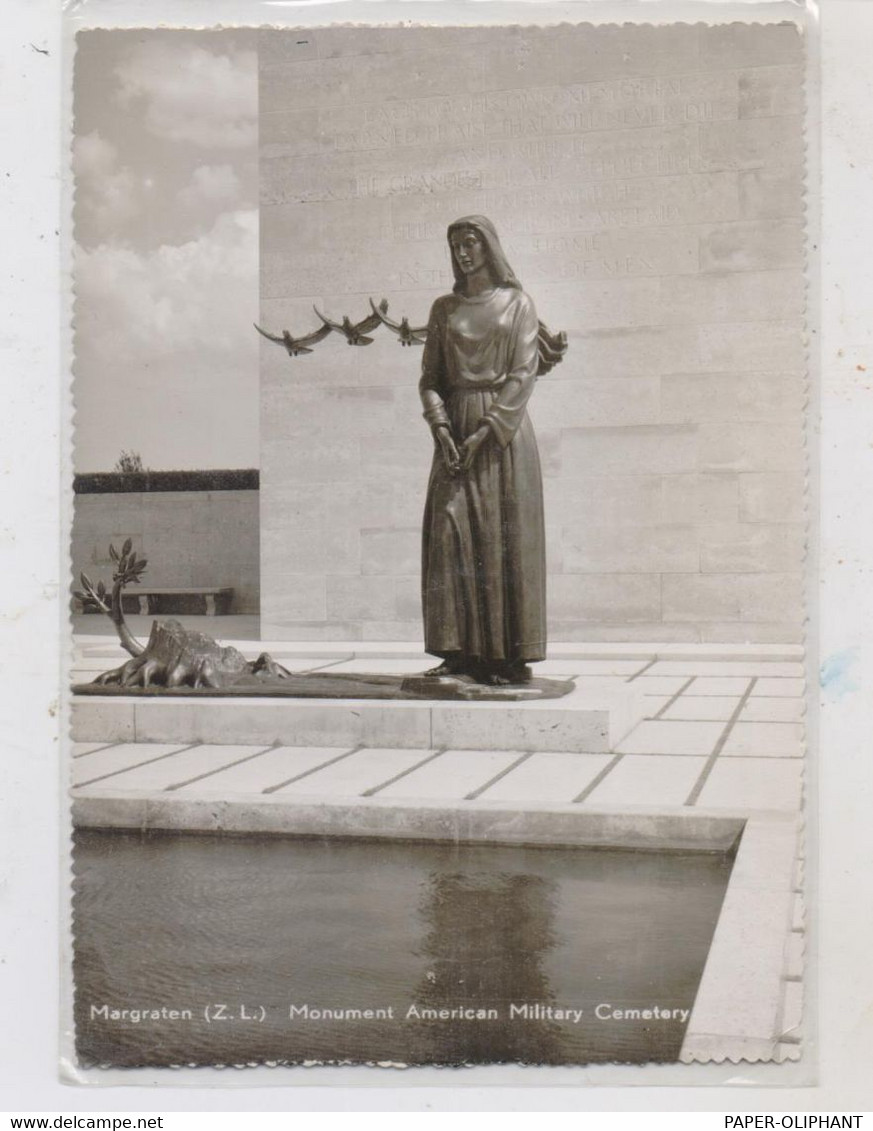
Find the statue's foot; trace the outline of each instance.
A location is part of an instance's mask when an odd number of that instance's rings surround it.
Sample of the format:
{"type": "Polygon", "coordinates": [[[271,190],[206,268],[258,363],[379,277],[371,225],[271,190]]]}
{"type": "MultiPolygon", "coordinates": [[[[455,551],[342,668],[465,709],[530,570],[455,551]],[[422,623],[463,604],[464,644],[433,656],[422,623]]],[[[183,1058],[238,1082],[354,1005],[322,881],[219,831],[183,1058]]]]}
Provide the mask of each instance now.
{"type": "Polygon", "coordinates": [[[529,683],[532,677],[531,669],[523,662],[477,662],[460,654],[447,656],[440,665],[425,672],[425,677],[469,677],[481,684],[500,687],[529,683]]]}
{"type": "Polygon", "coordinates": [[[486,668],[482,674],[481,681],[493,686],[509,686],[529,683],[532,678],[532,672],[530,667],[522,662],[509,662],[486,668]]]}
{"type": "Polygon", "coordinates": [[[464,674],[456,660],[445,659],[441,664],[434,668],[428,670],[423,673],[425,677],[438,677],[455,676],[464,674]]]}

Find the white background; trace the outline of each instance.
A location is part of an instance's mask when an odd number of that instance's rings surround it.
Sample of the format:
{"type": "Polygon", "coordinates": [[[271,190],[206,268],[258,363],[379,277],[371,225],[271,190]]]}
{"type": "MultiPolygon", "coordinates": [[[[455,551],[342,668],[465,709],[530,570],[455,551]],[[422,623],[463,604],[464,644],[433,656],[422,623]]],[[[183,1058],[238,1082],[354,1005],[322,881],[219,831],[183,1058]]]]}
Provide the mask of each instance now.
{"type": "MultiPolygon", "coordinates": [[[[821,531],[818,648],[830,671],[841,673],[825,691],[808,783],[812,823],[818,823],[818,870],[812,860],[819,1008],[816,1083],[790,1089],[776,1087],[778,1069],[760,1077],[745,1064],[717,1070],[729,1088],[585,1087],[587,1072],[565,1075],[559,1088],[540,1087],[544,1077],[535,1070],[511,1070],[500,1089],[479,1086],[482,1076],[471,1072],[459,1088],[456,1074],[433,1072],[434,1087],[411,1087],[373,1072],[338,1079],[364,1087],[324,1088],[303,1074],[304,1087],[250,1090],[239,1072],[220,1077],[229,1087],[148,1087],[83,1088],[58,1081],[59,915],[66,915],[65,879],[58,871],[67,832],[57,822],[61,806],[58,760],[61,612],[59,577],[66,577],[60,436],[71,411],[65,387],[66,311],[59,266],[62,150],[60,123],[63,88],[60,12],[49,0],[5,0],[0,41],[0,292],[0,350],[3,396],[0,418],[0,589],[2,596],[0,691],[0,839],[0,1111],[229,1111],[544,1110],[855,1111],[873,1108],[873,1014],[871,865],[873,629],[873,347],[873,83],[869,61],[873,44],[873,0],[823,0],[823,219],[819,286],[813,261],[811,350],[821,358],[821,531]],[[753,1088],[752,1076],[772,1086],[753,1088]]],[[[240,22],[244,5],[201,1],[169,5],[175,17],[203,23],[240,22]]],[[[389,12],[361,2],[353,11],[356,19],[426,18],[426,5],[408,3],[389,12]]],[[[104,2],[102,10],[155,23],[156,5],[104,2]]],[[[259,8],[250,22],[263,22],[265,11],[311,17],[312,7],[280,4],[259,8]]],[[[512,19],[507,10],[471,4],[475,19],[512,19]]],[[[712,5],[700,1],[670,10],[686,18],[701,18],[712,5]]],[[[587,5],[563,5],[566,18],[585,19],[587,5]]],[[[814,457],[818,391],[814,390],[811,418],[814,457]]],[[[624,12],[664,10],[653,1],[624,12]]],[[[350,9],[335,7],[334,18],[349,18],[350,9]]],[[[529,17],[530,3],[513,10],[529,17]]],[[[813,482],[812,519],[818,506],[813,482]]]]}

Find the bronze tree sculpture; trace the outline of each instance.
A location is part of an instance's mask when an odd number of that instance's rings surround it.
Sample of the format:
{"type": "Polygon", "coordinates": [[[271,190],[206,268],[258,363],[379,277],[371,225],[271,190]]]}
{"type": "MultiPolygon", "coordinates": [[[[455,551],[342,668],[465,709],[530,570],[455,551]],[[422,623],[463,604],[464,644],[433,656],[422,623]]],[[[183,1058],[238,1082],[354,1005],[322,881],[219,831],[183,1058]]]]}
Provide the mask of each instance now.
{"type": "Polygon", "coordinates": [[[292,674],[265,653],[261,653],[255,661],[248,661],[235,647],[223,645],[204,633],[188,629],[174,619],[153,622],[149,638],[145,646],[134,636],[125,620],[122,601],[125,585],[139,583],[147,565],[146,558],[136,559],[131,540],[127,538],[119,554],[112,544],[109,548],[110,556],[115,565],[110,593],[101,580],[95,586],[85,572],[80,575],[82,589],[74,593],[86,609],[96,609],[108,615],[114,624],[122,646],[133,657],[120,666],[97,677],[95,684],[128,687],[204,688],[221,689],[259,677],[286,679],[292,674]]]}

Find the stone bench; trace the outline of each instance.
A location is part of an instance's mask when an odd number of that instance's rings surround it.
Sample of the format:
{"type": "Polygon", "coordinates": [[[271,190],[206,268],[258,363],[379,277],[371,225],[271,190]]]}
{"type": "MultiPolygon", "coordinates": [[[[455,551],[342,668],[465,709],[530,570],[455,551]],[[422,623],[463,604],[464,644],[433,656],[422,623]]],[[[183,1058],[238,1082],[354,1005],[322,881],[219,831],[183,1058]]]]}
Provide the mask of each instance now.
{"type": "Polygon", "coordinates": [[[171,599],[176,598],[185,599],[192,598],[203,601],[206,615],[228,614],[234,591],[233,587],[135,587],[125,592],[122,598],[123,606],[132,601],[138,602],[137,611],[142,615],[148,615],[157,612],[158,601],[162,598],[171,599]]]}
{"type": "Polygon", "coordinates": [[[144,587],[124,593],[123,600],[133,598],[138,600],[138,610],[141,615],[148,615],[155,611],[159,598],[188,598],[203,599],[206,615],[228,614],[234,591],[232,587],[144,587]]]}

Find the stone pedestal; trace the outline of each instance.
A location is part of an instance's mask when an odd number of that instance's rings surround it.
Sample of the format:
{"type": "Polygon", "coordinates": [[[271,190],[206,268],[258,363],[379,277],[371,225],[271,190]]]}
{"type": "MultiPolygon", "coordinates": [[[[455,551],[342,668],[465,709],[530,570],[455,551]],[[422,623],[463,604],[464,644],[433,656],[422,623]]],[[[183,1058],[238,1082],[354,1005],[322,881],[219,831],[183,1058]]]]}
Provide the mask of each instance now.
{"type": "Polygon", "coordinates": [[[554,751],[578,753],[609,753],[644,715],[644,697],[637,684],[618,684],[598,689],[576,688],[561,698],[507,701],[316,699],[265,699],[110,696],[91,695],[74,698],[72,705],[72,728],[74,741],[100,742],[239,743],[325,746],[362,745],[383,748],[456,748],[473,750],[554,751]]]}

